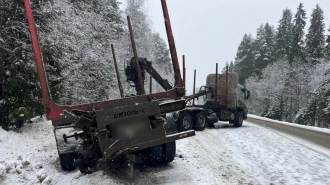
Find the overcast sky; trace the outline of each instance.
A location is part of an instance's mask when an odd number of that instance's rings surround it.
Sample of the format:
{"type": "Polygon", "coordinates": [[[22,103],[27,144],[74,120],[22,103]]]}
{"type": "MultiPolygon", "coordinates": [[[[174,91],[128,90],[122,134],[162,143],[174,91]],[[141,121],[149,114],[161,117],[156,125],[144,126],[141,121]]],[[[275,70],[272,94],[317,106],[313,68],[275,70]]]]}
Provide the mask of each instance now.
{"type": "MultiPolygon", "coordinates": [[[[181,59],[183,54],[186,55],[187,81],[187,86],[188,94],[192,91],[193,79],[193,70],[197,69],[197,87],[204,85],[208,74],[215,73],[215,63],[219,63],[219,72],[225,66],[226,62],[233,61],[236,55],[237,49],[245,33],[250,33],[255,36],[256,29],[263,23],[268,22],[277,28],[279,19],[281,18],[283,9],[288,8],[295,14],[297,7],[301,1],[307,11],[308,24],[306,29],[308,28],[310,16],[317,3],[324,11],[326,30],[329,29],[330,21],[330,0],[235,0],[167,0],[167,3],[172,24],[172,27],[181,66],[181,59]]],[[[153,24],[153,30],[159,32],[166,40],[166,34],[160,0],[149,0],[147,4],[149,11],[150,18],[153,24]]],[[[330,33],[327,30],[326,34],[330,33]]]]}

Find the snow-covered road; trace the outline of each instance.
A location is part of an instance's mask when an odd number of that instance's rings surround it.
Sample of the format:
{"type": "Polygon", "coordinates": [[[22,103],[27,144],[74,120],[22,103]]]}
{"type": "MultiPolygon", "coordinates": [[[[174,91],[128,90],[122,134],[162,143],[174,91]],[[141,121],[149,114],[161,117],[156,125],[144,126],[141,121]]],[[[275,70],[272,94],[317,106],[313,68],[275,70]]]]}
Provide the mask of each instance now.
{"type": "Polygon", "coordinates": [[[124,158],[122,164],[102,164],[99,171],[88,175],[81,175],[79,171],[69,172],[63,172],[60,168],[50,122],[43,122],[25,126],[22,134],[10,133],[0,130],[0,184],[34,184],[42,182],[44,184],[158,184],[255,184],[295,184],[299,185],[322,184],[330,184],[330,151],[294,137],[273,131],[245,121],[242,128],[235,128],[230,125],[222,123],[217,123],[216,128],[207,129],[190,138],[177,141],[177,156],[173,163],[164,166],[146,167],[138,160],[134,167],[133,176],[130,172],[132,168],[126,164],[124,158]]]}

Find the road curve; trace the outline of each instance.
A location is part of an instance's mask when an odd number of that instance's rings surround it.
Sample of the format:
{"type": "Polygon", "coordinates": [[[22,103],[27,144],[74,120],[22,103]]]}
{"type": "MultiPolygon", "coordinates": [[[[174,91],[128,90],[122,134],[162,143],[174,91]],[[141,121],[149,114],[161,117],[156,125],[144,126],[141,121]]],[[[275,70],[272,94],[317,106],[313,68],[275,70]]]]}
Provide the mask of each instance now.
{"type": "Polygon", "coordinates": [[[330,150],[330,133],[323,132],[315,130],[307,129],[301,127],[297,127],[289,125],[276,123],[269,120],[270,121],[262,120],[255,118],[248,117],[247,121],[264,127],[279,131],[280,132],[295,136],[305,140],[307,140],[311,142],[326,148],[330,150]]]}

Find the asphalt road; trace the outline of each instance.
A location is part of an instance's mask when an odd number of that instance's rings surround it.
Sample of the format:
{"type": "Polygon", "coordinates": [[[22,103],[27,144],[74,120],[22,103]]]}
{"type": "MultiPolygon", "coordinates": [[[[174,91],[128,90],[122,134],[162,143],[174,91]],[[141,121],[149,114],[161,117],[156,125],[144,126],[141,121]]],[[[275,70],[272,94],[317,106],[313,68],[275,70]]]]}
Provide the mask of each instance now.
{"type": "Polygon", "coordinates": [[[283,124],[280,124],[269,121],[261,120],[253,118],[248,118],[247,121],[258,125],[284,133],[295,136],[308,141],[329,149],[330,149],[330,133],[326,133],[314,130],[306,129],[283,124]]]}

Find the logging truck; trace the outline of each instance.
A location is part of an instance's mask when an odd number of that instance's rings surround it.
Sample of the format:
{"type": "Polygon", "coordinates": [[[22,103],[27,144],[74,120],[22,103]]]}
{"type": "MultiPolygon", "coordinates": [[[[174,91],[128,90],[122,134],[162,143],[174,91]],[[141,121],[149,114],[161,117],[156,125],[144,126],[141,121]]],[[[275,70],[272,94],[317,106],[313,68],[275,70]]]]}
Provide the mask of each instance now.
{"type": "Polygon", "coordinates": [[[199,92],[190,96],[186,96],[186,99],[190,101],[191,100],[193,101],[192,105],[188,106],[183,110],[173,113],[173,117],[175,118],[177,125],[178,131],[184,131],[188,130],[193,129],[200,131],[204,130],[207,125],[213,127],[215,122],[222,121],[228,121],[236,127],[241,127],[243,123],[243,120],[247,119],[247,115],[248,111],[247,102],[250,96],[250,92],[243,86],[238,84],[238,74],[233,72],[234,73],[228,73],[228,69],[225,74],[209,74],[207,77],[205,86],[201,87],[199,92]],[[204,97],[204,105],[195,105],[194,99],[200,97],[204,97]]]}

